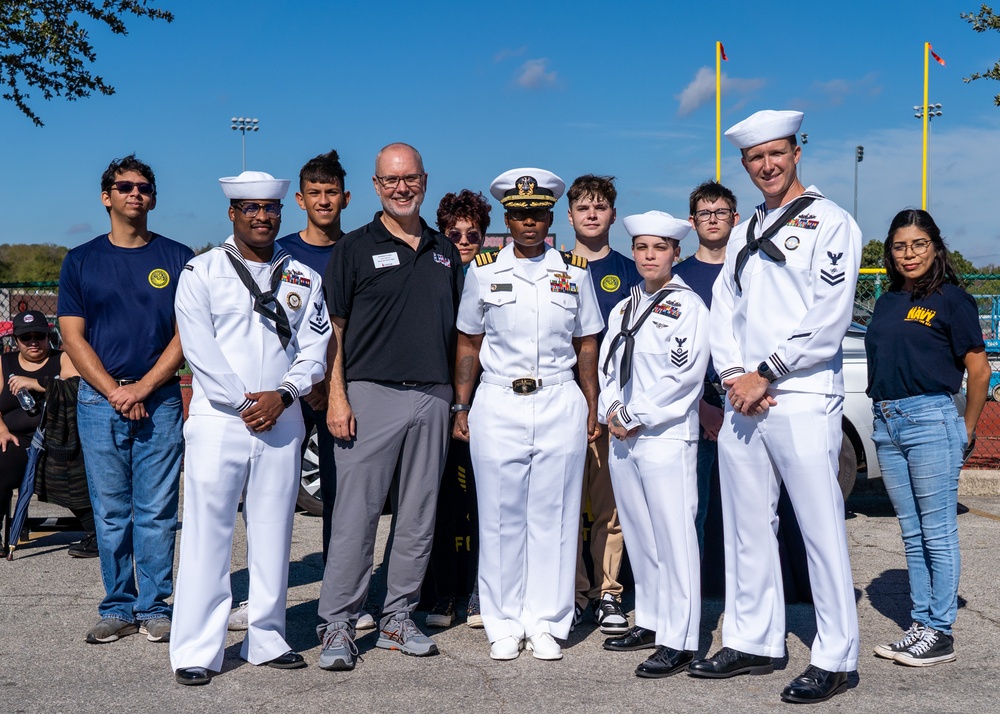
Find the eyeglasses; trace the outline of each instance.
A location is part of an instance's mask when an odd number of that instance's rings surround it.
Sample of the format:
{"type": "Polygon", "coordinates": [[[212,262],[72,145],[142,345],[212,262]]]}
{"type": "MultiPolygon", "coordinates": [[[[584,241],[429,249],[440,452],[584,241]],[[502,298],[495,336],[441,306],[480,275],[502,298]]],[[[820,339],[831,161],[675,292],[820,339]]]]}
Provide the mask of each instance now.
{"type": "Polygon", "coordinates": [[[18,336],[17,337],[18,340],[25,343],[32,342],[42,342],[46,340],[48,336],[46,333],[26,333],[18,336]]]}
{"type": "Polygon", "coordinates": [[[894,243],[890,246],[891,252],[895,256],[904,256],[909,248],[915,257],[925,254],[933,242],[929,240],[917,240],[910,244],[902,243],[894,243]]]}
{"type": "Polygon", "coordinates": [[[482,235],[478,231],[470,230],[463,234],[462,232],[456,229],[453,229],[446,234],[447,238],[454,243],[459,243],[464,236],[469,243],[476,244],[481,243],[482,235]]]}
{"type": "Polygon", "coordinates": [[[732,219],[734,212],[732,209],[726,208],[721,208],[714,210],[700,210],[695,212],[694,216],[697,222],[708,222],[713,215],[719,222],[727,222],[732,219]]]}
{"type": "Polygon", "coordinates": [[[413,188],[417,188],[421,187],[423,179],[426,177],[426,173],[417,173],[400,176],[391,175],[375,177],[384,189],[395,189],[401,181],[408,187],[413,188]]]}
{"type": "Polygon", "coordinates": [[[519,222],[527,220],[529,217],[538,222],[547,220],[551,210],[547,208],[535,208],[533,209],[509,209],[507,212],[508,217],[512,220],[519,222]]]}
{"type": "Polygon", "coordinates": [[[113,183],[111,188],[125,194],[130,194],[136,188],[140,194],[147,196],[154,194],[155,188],[152,183],[144,182],[118,181],[113,183]]]}
{"type": "Polygon", "coordinates": [[[269,203],[263,204],[255,202],[238,202],[231,205],[238,210],[246,217],[250,218],[255,216],[262,210],[269,216],[277,217],[281,215],[283,204],[279,203],[269,203]]]}

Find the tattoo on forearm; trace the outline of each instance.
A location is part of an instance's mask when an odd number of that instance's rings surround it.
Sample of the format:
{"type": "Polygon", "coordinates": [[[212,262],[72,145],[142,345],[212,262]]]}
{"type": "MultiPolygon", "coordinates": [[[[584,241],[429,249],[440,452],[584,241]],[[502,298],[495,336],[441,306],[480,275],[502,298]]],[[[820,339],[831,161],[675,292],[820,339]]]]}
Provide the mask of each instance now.
{"type": "Polygon", "coordinates": [[[457,372],[457,380],[459,384],[469,384],[473,382],[474,378],[474,360],[472,356],[464,356],[459,362],[457,372]]]}

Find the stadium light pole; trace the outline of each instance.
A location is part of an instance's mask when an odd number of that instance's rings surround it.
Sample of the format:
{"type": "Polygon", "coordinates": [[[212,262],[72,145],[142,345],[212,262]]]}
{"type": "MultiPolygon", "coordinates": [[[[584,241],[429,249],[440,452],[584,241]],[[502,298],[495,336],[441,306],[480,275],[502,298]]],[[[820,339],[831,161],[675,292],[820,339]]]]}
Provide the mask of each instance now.
{"type": "Polygon", "coordinates": [[[242,161],[243,171],[246,171],[246,162],[245,141],[246,131],[254,132],[259,131],[259,121],[257,118],[243,117],[231,117],[231,129],[240,131],[242,135],[242,161]]]}
{"type": "Polygon", "coordinates": [[[855,156],[854,185],[854,218],[857,222],[858,212],[858,167],[864,156],[864,147],[859,144],[856,148],[855,156]]]}

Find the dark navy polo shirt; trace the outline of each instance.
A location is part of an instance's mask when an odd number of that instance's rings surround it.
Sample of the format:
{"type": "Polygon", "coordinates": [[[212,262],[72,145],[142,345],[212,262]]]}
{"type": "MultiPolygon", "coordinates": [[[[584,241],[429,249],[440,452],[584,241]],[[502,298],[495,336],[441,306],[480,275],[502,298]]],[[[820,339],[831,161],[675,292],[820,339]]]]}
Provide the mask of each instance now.
{"type": "Polygon", "coordinates": [[[329,259],[335,244],[327,246],[315,246],[304,241],[298,231],[278,239],[275,243],[290,254],[292,258],[308,266],[321,276],[325,275],[329,259]]]}
{"type": "Polygon", "coordinates": [[[450,384],[455,341],[455,323],[464,277],[459,252],[448,239],[421,220],[422,234],[418,248],[414,250],[386,230],[379,211],[372,222],[344,236],[334,247],[324,278],[324,287],[331,316],[345,319],[344,360],[347,381],[370,381],[450,384]]]}
{"type": "Polygon", "coordinates": [[[622,300],[629,296],[631,288],[642,281],[637,269],[633,260],[612,249],[607,256],[597,260],[588,260],[588,266],[604,324],[599,340],[603,340],[607,328],[608,318],[613,308],[622,300]]]}

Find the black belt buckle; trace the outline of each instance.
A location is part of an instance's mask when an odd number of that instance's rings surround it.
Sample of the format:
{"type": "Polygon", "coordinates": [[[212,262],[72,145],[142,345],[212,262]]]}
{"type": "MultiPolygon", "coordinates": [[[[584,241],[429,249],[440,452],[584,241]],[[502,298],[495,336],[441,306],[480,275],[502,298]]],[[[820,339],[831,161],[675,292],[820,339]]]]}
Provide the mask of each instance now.
{"type": "Polygon", "coordinates": [[[126,386],[131,385],[137,383],[138,380],[128,379],[116,379],[115,382],[120,386],[126,386]]]}
{"type": "Polygon", "coordinates": [[[535,379],[531,378],[520,378],[512,381],[512,390],[518,394],[530,394],[534,392],[538,389],[538,385],[535,379]]]}

